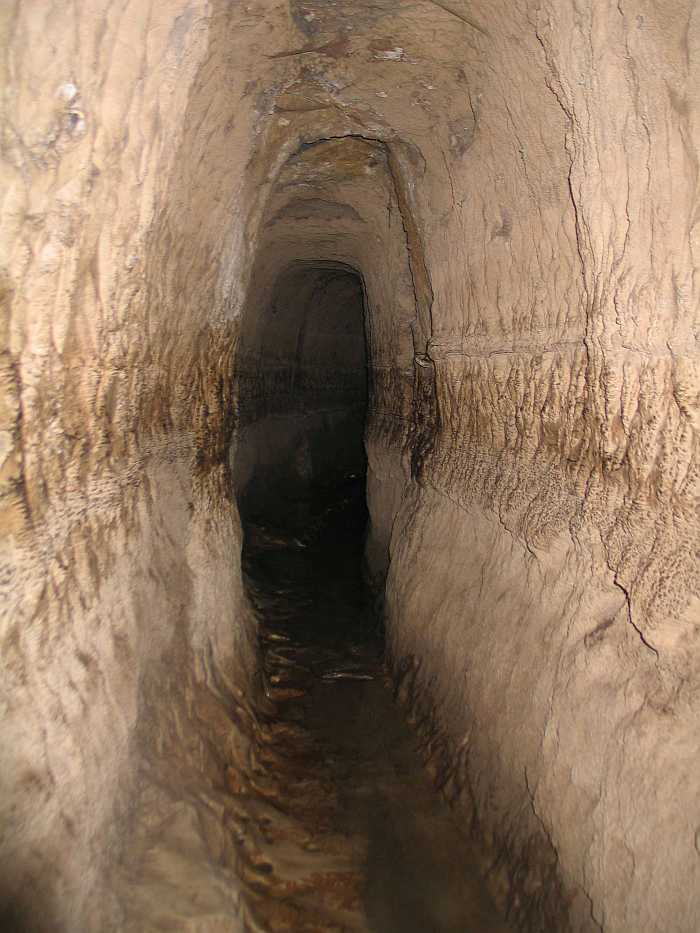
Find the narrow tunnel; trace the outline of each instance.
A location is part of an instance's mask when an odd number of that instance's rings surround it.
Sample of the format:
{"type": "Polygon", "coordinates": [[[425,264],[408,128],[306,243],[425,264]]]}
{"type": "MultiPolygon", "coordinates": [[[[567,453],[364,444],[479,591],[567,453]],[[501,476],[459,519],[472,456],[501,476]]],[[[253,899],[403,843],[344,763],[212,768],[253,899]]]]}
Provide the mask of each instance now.
{"type": "MultiPolygon", "coordinates": [[[[265,738],[267,782],[265,798],[294,817],[293,827],[270,820],[251,907],[263,929],[321,930],[363,928],[390,933],[504,932],[509,929],[483,883],[483,854],[462,834],[430,784],[414,736],[396,707],[386,665],[376,582],[365,562],[367,469],[364,443],[368,425],[370,341],[365,323],[371,314],[361,275],[341,263],[307,261],[284,267],[270,288],[251,294],[241,332],[237,367],[237,426],[232,446],[232,470],[243,531],[243,578],[258,620],[257,645],[264,698],[258,719],[265,738]],[[290,852],[296,864],[296,884],[288,886],[282,899],[278,894],[290,852]]],[[[297,243],[304,240],[303,218],[338,219],[338,207],[311,198],[294,202],[289,214],[298,222],[297,243]]]]}
{"type": "Polygon", "coordinates": [[[1,128],[0,187],[0,930],[15,933],[372,931],[376,933],[696,933],[700,927],[700,798],[697,766],[700,707],[700,352],[700,6],[689,0],[158,0],[9,0],[0,11],[1,128]]]}

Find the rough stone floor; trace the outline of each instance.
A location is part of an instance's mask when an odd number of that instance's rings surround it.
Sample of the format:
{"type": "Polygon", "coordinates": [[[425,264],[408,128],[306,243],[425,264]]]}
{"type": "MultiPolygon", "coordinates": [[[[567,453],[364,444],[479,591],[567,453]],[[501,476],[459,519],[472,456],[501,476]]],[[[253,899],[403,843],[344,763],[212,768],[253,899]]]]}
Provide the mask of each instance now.
{"type": "Polygon", "coordinates": [[[347,495],[305,521],[306,534],[282,533],[261,522],[247,524],[244,563],[248,588],[259,615],[266,695],[269,701],[263,733],[261,790],[268,813],[255,858],[248,858],[251,917],[261,930],[317,931],[358,930],[382,933],[485,933],[510,930],[494,909],[480,876],[480,856],[458,826],[444,800],[435,792],[419,757],[414,736],[395,703],[382,660],[382,642],[361,577],[362,513],[352,495],[347,495]]]}

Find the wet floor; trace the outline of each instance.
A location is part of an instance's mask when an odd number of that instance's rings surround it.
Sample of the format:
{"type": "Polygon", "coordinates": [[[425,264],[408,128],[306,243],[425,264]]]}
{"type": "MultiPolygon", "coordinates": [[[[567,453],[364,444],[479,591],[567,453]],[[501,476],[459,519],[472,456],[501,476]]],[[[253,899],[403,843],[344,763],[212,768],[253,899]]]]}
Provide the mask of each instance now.
{"type": "Polygon", "coordinates": [[[284,532],[259,519],[247,522],[244,564],[248,587],[259,616],[264,685],[267,702],[259,755],[260,793],[273,815],[267,818],[258,861],[249,860],[248,886],[253,892],[253,915],[260,931],[375,931],[379,933],[494,933],[510,929],[496,913],[479,873],[479,854],[461,830],[448,805],[432,787],[417,750],[415,738],[395,703],[383,662],[383,642],[361,574],[364,517],[361,482],[301,505],[284,532]]]}

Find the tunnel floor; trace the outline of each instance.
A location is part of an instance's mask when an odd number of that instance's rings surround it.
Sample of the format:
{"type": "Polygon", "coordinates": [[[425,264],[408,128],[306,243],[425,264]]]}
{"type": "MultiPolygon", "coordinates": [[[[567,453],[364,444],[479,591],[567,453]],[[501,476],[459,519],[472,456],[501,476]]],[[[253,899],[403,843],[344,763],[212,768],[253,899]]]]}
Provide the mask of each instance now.
{"type": "Polygon", "coordinates": [[[262,930],[316,931],[355,930],[395,933],[486,933],[510,930],[493,908],[480,874],[484,862],[457,824],[447,804],[433,788],[419,756],[415,738],[394,701],[384,664],[382,639],[362,577],[361,564],[365,516],[362,483],[358,480],[311,503],[300,503],[285,531],[259,520],[247,520],[244,568],[248,589],[257,611],[265,696],[257,770],[268,816],[257,855],[248,859],[247,881],[255,924],[262,930]]]}

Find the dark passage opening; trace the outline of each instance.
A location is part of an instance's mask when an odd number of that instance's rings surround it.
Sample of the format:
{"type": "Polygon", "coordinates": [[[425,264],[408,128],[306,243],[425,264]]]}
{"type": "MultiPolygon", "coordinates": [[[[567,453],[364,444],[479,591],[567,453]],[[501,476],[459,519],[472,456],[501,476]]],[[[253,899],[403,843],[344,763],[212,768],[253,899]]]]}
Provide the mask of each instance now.
{"type": "Polygon", "coordinates": [[[335,264],[294,264],[278,276],[271,294],[262,307],[252,307],[247,311],[241,350],[239,409],[240,423],[234,469],[240,511],[245,526],[252,523],[290,532],[308,545],[337,506],[353,517],[344,525],[348,534],[361,534],[367,519],[364,493],[366,462],[363,439],[367,405],[367,352],[364,293],[361,278],[349,268],[335,264]]]}
{"type": "Polygon", "coordinates": [[[364,433],[368,395],[368,362],[363,281],[356,272],[338,263],[295,263],[279,275],[269,297],[261,306],[249,308],[241,353],[244,377],[239,395],[239,427],[235,471],[244,537],[243,561],[249,590],[256,594],[262,618],[270,618],[270,604],[283,596],[287,607],[303,604],[304,612],[297,613],[295,638],[307,644],[334,644],[339,658],[351,659],[359,638],[375,658],[382,651],[362,573],[362,559],[367,520],[364,433]]]}

